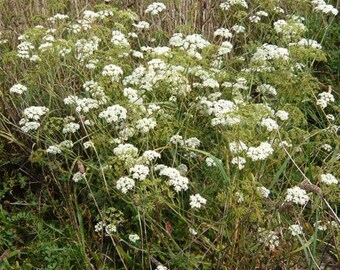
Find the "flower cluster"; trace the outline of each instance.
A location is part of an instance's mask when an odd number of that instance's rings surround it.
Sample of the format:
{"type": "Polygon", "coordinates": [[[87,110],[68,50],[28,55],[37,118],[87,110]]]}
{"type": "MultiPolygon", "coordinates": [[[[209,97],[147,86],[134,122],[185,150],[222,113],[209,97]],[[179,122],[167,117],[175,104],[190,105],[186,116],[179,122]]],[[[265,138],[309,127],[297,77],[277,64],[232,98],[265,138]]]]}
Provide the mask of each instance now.
{"type": "Polygon", "coordinates": [[[123,107],[119,105],[112,105],[114,106],[107,107],[106,110],[102,111],[99,115],[99,118],[103,118],[108,123],[117,123],[123,121],[127,118],[127,110],[123,107]]]}
{"type": "Polygon", "coordinates": [[[249,8],[248,7],[247,1],[243,0],[228,0],[220,4],[220,8],[224,11],[228,11],[232,6],[237,5],[241,6],[245,8],[249,8]]]}
{"type": "Polygon", "coordinates": [[[249,147],[248,152],[247,150],[247,155],[252,161],[263,160],[267,159],[272,153],[273,155],[273,149],[270,143],[266,142],[261,142],[259,146],[257,147],[249,147]]]}
{"type": "Polygon", "coordinates": [[[300,225],[296,224],[289,226],[289,229],[293,237],[294,236],[301,235],[303,232],[302,227],[300,225]]]}
{"type": "Polygon", "coordinates": [[[157,15],[163,11],[166,10],[166,6],[163,3],[155,2],[151,4],[146,8],[145,12],[146,14],[149,13],[152,15],[157,15]]]}
{"type": "Polygon", "coordinates": [[[324,0],[313,0],[311,1],[314,7],[314,10],[317,11],[321,12],[325,14],[333,14],[335,17],[338,13],[338,10],[331,5],[327,4],[324,0]]]}
{"type": "Polygon", "coordinates": [[[310,199],[305,190],[304,190],[297,186],[295,186],[295,187],[287,189],[287,193],[285,199],[285,201],[290,202],[301,205],[305,205],[309,200],[310,199]]]}
{"type": "Polygon", "coordinates": [[[258,232],[259,232],[260,237],[259,239],[261,243],[262,243],[271,250],[274,250],[280,245],[279,238],[275,232],[273,231],[269,231],[262,228],[259,228],[258,232]]]}
{"type": "Polygon", "coordinates": [[[188,189],[188,187],[189,181],[187,177],[181,176],[180,172],[177,169],[165,166],[166,165],[157,165],[159,166],[155,169],[158,170],[159,170],[159,175],[163,176],[167,176],[169,178],[169,182],[171,186],[173,186],[175,191],[178,192],[183,190],[184,191],[188,189]]]}
{"type": "Polygon", "coordinates": [[[334,97],[331,93],[327,92],[323,92],[318,95],[317,104],[318,105],[322,108],[324,109],[325,108],[329,105],[328,104],[335,101],[334,97]]]}
{"type": "Polygon", "coordinates": [[[111,80],[114,82],[118,81],[121,76],[123,75],[123,71],[120,67],[113,64],[109,64],[111,65],[107,65],[103,68],[102,75],[105,76],[111,77],[111,80]]]}
{"type": "Polygon", "coordinates": [[[190,204],[191,208],[200,208],[206,204],[207,200],[204,198],[199,194],[194,194],[196,195],[191,195],[190,198],[190,204]]]}
{"type": "Polygon", "coordinates": [[[128,191],[133,189],[135,185],[135,181],[132,178],[128,177],[120,177],[116,183],[116,188],[122,192],[122,193],[126,194],[128,191]]]}
{"type": "Polygon", "coordinates": [[[27,90],[27,87],[21,84],[17,84],[13,85],[10,89],[10,93],[13,93],[21,95],[22,93],[27,92],[28,88],[27,90]]]}
{"type": "Polygon", "coordinates": [[[334,185],[338,184],[338,181],[335,176],[329,173],[325,174],[323,174],[320,176],[321,180],[321,182],[327,185],[331,185],[335,184],[334,185]]]}
{"type": "Polygon", "coordinates": [[[129,169],[129,173],[131,174],[132,178],[138,180],[142,181],[146,179],[150,171],[148,167],[144,165],[135,165],[135,166],[129,169]]]}

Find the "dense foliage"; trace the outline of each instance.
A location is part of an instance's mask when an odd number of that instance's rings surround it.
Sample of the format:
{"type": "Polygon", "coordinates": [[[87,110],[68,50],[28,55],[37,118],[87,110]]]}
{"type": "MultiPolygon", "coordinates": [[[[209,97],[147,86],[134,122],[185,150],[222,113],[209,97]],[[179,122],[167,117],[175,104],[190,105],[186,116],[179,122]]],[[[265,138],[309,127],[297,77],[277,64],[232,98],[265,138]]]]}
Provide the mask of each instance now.
{"type": "Polygon", "coordinates": [[[74,17],[58,13],[20,35],[15,49],[4,39],[0,40],[1,83],[0,154],[1,163],[0,218],[0,267],[7,269],[323,269],[339,266],[339,150],[338,93],[330,83],[337,83],[334,79],[318,73],[329,56],[323,49],[329,30],[337,31],[333,23],[337,9],[321,0],[282,1],[268,0],[226,0],[215,6],[215,19],[220,25],[210,34],[195,33],[189,26],[179,25],[172,32],[166,23],[173,12],[163,3],[153,3],[146,7],[143,20],[132,10],[121,10],[110,5],[99,5],[74,17]]]}

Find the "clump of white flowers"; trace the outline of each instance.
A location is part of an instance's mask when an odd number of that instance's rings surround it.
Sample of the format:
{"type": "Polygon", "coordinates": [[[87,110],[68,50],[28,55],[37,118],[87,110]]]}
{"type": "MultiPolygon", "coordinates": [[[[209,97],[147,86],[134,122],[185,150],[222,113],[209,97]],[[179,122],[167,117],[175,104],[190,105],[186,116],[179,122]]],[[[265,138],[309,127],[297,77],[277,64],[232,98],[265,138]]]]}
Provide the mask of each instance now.
{"type": "Polygon", "coordinates": [[[25,119],[35,120],[36,121],[40,120],[40,118],[44,115],[49,112],[49,109],[47,107],[43,106],[32,106],[28,108],[27,108],[23,111],[23,115],[25,119]]]}
{"type": "Polygon", "coordinates": [[[156,167],[156,170],[159,170],[159,175],[168,177],[170,185],[173,186],[173,187],[176,192],[183,191],[187,190],[188,188],[189,181],[187,177],[182,176],[180,172],[177,169],[165,166],[166,165],[158,165],[158,167],[156,167]]]}
{"type": "Polygon", "coordinates": [[[317,11],[321,12],[325,14],[331,14],[335,16],[338,14],[338,10],[331,5],[326,3],[324,0],[313,0],[311,1],[314,7],[314,10],[317,11]]]}
{"type": "Polygon", "coordinates": [[[235,157],[231,160],[231,164],[236,165],[237,165],[238,169],[241,170],[243,169],[246,163],[246,160],[242,157],[237,156],[239,157],[235,157]]]}
{"type": "Polygon", "coordinates": [[[129,234],[128,238],[129,238],[130,241],[134,243],[140,240],[140,237],[136,234],[129,234]]]}
{"type": "Polygon", "coordinates": [[[241,6],[245,8],[249,8],[248,7],[247,1],[243,0],[228,0],[226,1],[222,3],[221,3],[219,7],[224,11],[228,11],[232,6],[237,5],[241,6]]]}
{"type": "Polygon", "coordinates": [[[20,95],[25,92],[27,92],[28,88],[25,86],[21,84],[17,84],[13,85],[10,89],[10,93],[14,93],[20,95]]]}
{"type": "Polygon", "coordinates": [[[259,124],[260,124],[260,126],[264,127],[270,132],[274,130],[277,130],[279,127],[276,121],[270,118],[263,118],[259,124]]]}
{"type": "Polygon", "coordinates": [[[264,160],[270,156],[274,151],[270,143],[266,142],[261,142],[259,146],[257,147],[249,147],[248,152],[247,150],[247,155],[252,161],[263,160],[264,160]]]}
{"type": "Polygon", "coordinates": [[[132,178],[128,177],[122,177],[120,178],[119,178],[116,184],[116,188],[122,192],[122,193],[126,194],[128,191],[133,189],[135,185],[135,181],[132,178]]]}
{"type": "Polygon", "coordinates": [[[60,154],[62,152],[60,148],[57,146],[49,146],[47,150],[45,151],[48,153],[56,155],[56,154],[60,154]]]}
{"type": "Polygon", "coordinates": [[[135,165],[135,166],[129,169],[129,173],[131,174],[132,178],[138,180],[142,181],[146,179],[150,171],[148,167],[144,165],[135,165]]]}
{"type": "Polygon", "coordinates": [[[288,120],[289,114],[288,112],[281,110],[280,110],[276,112],[275,115],[277,117],[282,121],[284,121],[288,120]]]}
{"type": "Polygon", "coordinates": [[[145,118],[138,120],[136,123],[136,129],[140,131],[138,132],[145,133],[146,133],[155,128],[157,124],[155,120],[151,118],[145,118]]]}
{"type": "Polygon", "coordinates": [[[214,33],[214,37],[220,37],[228,39],[228,38],[232,38],[233,36],[232,34],[228,29],[224,28],[221,28],[217,29],[214,33]]]}
{"type": "Polygon", "coordinates": [[[323,92],[319,94],[318,93],[317,105],[319,105],[322,109],[323,107],[323,109],[327,107],[329,103],[334,102],[335,100],[334,96],[331,93],[327,92],[323,92]]]}
{"type": "Polygon", "coordinates": [[[272,86],[268,84],[262,84],[257,87],[256,92],[258,92],[264,95],[268,95],[275,96],[277,95],[277,93],[276,89],[272,86]]]}
{"type": "Polygon", "coordinates": [[[260,236],[259,241],[263,243],[267,248],[268,246],[270,250],[274,250],[280,245],[279,238],[277,235],[277,233],[273,231],[269,231],[262,228],[259,228],[258,231],[260,236]]]}
{"type": "Polygon", "coordinates": [[[72,180],[77,183],[78,182],[82,180],[85,180],[86,178],[86,173],[78,172],[77,172],[73,175],[72,180]]]}
{"type": "Polygon", "coordinates": [[[156,269],[154,270],[168,270],[168,268],[163,265],[158,265],[156,269]]]}
{"type": "Polygon", "coordinates": [[[256,190],[259,194],[261,194],[262,197],[267,198],[268,198],[270,194],[270,190],[263,186],[259,187],[257,187],[256,190]]]}
{"type": "Polygon", "coordinates": [[[151,4],[146,8],[145,12],[146,14],[149,13],[152,15],[157,15],[163,11],[166,10],[166,6],[162,3],[158,2],[155,2],[151,4]]]}
{"type": "Polygon", "coordinates": [[[117,123],[125,120],[127,116],[127,110],[123,107],[119,105],[112,105],[114,106],[107,107],[106,110],[102,111],[99,115],[99,118],[103,118],[108,123],[117,123]]]}
{"type": "Polygon", "coordinates": [[[111,77],[112,82],[117,82],[123,74],[123,72],[122,68],[113,64],[109,64],[111,65],[107,65],[103,68],[102,75],[105,76],[111,77]]]}
{"type": "Polygon", "coordinates": [[[229,143],[229,148],[232,154],[238,154],[244,151],[247,151],[248,149],[247,145],[244,142],[240,141],[233,141],[229,143]]]}
{"type": "Polygon", "coordinates": [[[204,198],[199,194],[194,194],[196,195],[191,195],[190,198],[190,204],[191,208],[200,208],[206,204],[207,200],[204,198]]]}
{"type": "Polygon", "coordinates": [[[309,200],[310,199],[305,190],[297,186],[295,186],[295,187],[287,189],[287,193],[285,199],[285,201],[290,202],[301,205],[305,205],[309,200]]]}
{"type": "Polygon", "coordinates": [[[139,21],[141,22],[136,23],[138,24],[134,23],[133,26],[139,29],[148,29],[150,28],[150,24],[148,22],[144,21],[139,21]]]}
{"type": "Polygon", "coordinates": [[[114,154],[120,158],[120,159],[125,160],[132,158],[137,157],[138,153],[138,149],[134,146],[131,144],[119,144],[118,146],[113,149],[114,154]]]}
{"type": "Polygon", "coordinates": [[[320,179],[321,177],[321,182],[327,185],[331,185],[335,184],[334,185],[338,184],[338,181],[335,176],[329,173],[325,174],[321,174],[320,179]]]}
{"type": "Polygon", "coordinates": [[[66,134],[67,133],[73,133],[77,132],[80,128],[80,125],[77,123],[72,122],[70,123],[69,123],[65,125],[64,126],[62,132],[62,133],[66,134]]]}
{"type": "Polygon", "coordinates": [[[115,45],[121,47],[126,47],[130,45],[124,34],[120,31],[118,30],[114,30],[112,31],[112,35],[111,42],[115,45]]]}
{"type": "Polygon", "coordinates": [[[293,237],[294,236],[301,235],[303,232],[302,227],[300,225],[296,224],[292,225],[291,226],[290,224],[289,229],[293,237]]]}

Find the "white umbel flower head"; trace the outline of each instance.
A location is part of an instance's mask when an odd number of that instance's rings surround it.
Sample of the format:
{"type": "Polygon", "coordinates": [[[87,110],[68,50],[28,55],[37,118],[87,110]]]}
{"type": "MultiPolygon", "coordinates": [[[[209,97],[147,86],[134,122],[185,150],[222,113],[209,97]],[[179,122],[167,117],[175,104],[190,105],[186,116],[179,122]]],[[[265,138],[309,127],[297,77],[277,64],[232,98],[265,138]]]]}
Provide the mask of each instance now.
{"type": "Polygon", "coordinates": [[[336,177],[329,173],[325,174],[323,174],[320,176],[321,180],[321,182],[327,185],[331,185],[335,184],[334,185],[338,184],[338,179],[337,181],[336,177]]]}
{"type": "Polygon", "coordinates": [[[295,186],[295,187],[287,189],[287,193],[285,199],[285,201],[290,202],[301,205],[305,205],[309,200],[310,199],[305,190],[304,190],[297,186],[295,186]]]}
{"type": "Polygon", "coordinates": [[[199,194],[194,194],[196,195],[191,195],[190,198],[190,204],[191,208],[200,208],[206,204],[207,200],[204,198],[199,194]]]}
{"type": "Polygon", "coordinates": [[[28,90],[27,87],[21,84],[17,84],[13,85],[10,89],[10,93],[14,93],[20,95],[28,90]]]}
{"type": "Polygon", "coordinates": [[[126,194],[128,191],[133,189],[135,185],[135,181],[132,178],[128,177],[122,177],[120,178],[119,178],[116,184],[116,188],[122,192],[122,193],[126,194]]]}

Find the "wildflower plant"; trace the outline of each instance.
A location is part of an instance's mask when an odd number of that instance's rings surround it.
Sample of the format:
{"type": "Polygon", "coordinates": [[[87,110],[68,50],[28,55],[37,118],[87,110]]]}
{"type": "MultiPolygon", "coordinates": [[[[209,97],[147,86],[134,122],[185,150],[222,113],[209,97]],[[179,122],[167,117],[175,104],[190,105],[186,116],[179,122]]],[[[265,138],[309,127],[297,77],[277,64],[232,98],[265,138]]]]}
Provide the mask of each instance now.
{"type": "Polygon", "coordinates": [[[76,17],[56,13],[41,25],[27,30],[18,41],[18,45],[7,52],[2,52],[1,65],[11,67],[4,69],[2,92],[5,106],[15,108],[1,115],[1,123],[8,128],[18,145],[24,149],[28,160],[39,166],[46,191],[62,205],[53,214],[56,221],[72,220],[71,225],[82,244],[83,269],[110,267],[117,269],[213,269],[299,267],[309,269],[321,263],[323,250],[336,255],[339,247],[326,241],[336,241],[339,231],[339,220],[337,210],[339,186],[338,119],[336,115],[338,95],[330,86],[327,90],[313,73],[314,65],[326,60],[321,38],[308,31],[308,18],[301,17],[306,13],[328,23],[337,12],[336,8],[322,1],[299,1],[299,5],[294,2],[225,0],[214,7],[219,24],[210,36],[204,33],[170,32],[161,38],[158,20],[170,14],[166,3],[156,2],[145,7],[142,21],[135,12],[102,5],[82,12],[76,17]],[[321,221],[328,229],[320,233],[310,225],[321,221]],[[299,236],[299,241],[289,241],[293,236],[299,236]],[[293,224],[306,224],[306,228],[293,224]]]}

